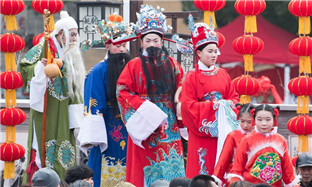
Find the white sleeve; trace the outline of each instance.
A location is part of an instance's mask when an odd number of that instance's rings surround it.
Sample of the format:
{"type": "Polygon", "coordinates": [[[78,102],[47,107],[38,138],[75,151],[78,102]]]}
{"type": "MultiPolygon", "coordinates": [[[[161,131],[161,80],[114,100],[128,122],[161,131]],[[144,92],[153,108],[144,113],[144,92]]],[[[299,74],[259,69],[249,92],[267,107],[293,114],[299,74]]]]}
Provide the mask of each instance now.
{"type": "Polygon", "coordinates": [[[147,100],[146,101],[141,104],[141,105],[136,111],[128,120],[126,124],[126,127],[129,135],[134,143],[139,146],[143,148],[144,148],[142,145],[142,141],[146,140],[167,118],[167,114],[162,111],[158,106],[151,102],[147,100]]]}
{"type": "Polygon", "coordinates": [[[35,67],[34,72],[35,76],[31,79],[30,88],[30,108],[31,108],[39,112],[43,112],[44,104],[44,95],[46,91],[47,85],[47,80],[46,76],[44,72],[44,65],[40,62],[42,61],[38,61],[35,67]]]}
{"type": "Polygon", "coordinates": [[[73,104],[68,106],[69,116],[69,123],[70,129],[79,128],[83,125],[82,124],[84,116],[83,114],[84,110],[83,107],[85,106],[82,104],[73,104]]]}
{"type": "Polygon", "coordinates": [[[104,118],[100,115],[88,115],[83,118],[83,122],[78,135],[77,139],[79,142],[81,151],[85,153],[87,156],[87,150],[93,147],[94,146],[99,145],[101,150],[101,152],[103,152],[107,149],[108,143],[107,139],[107,135],[104,118]]]}

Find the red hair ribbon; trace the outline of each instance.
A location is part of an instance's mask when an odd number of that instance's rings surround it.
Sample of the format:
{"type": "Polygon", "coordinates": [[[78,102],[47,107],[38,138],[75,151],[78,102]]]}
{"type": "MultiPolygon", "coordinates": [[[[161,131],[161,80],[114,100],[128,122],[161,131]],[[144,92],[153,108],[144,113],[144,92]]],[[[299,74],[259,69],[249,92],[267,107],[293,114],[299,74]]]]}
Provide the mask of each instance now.
{"type": "Polygon", "coordinates": [[[252,117],[252,126],[255,126],[255,118],[254,120],[255,116],[255,109],[254,108],[250,110],[250,113],[252,117]]]}
{"type": "Polygon", "coordinates": [[[279,125],[277,123],[277,116],[279,116],[279,110],[276,108],[272,109],[274,110],[275,119],[274,120],[274,126],[275,126],[279,125]]]}
{"type": "Polygon", "coordinates": [[[236,108],[235,112],[237,116],[237,120],[239,120],[239,113],[241,109],[241,105],[237,105],[239,106],[236,106],[236,108]]]}

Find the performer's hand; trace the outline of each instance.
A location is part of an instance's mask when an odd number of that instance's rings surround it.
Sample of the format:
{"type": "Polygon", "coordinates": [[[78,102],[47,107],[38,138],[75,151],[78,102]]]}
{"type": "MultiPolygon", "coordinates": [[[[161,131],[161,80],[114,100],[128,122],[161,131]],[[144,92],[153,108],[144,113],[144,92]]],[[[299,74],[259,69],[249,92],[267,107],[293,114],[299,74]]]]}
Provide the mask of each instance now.
{"type": "Polygon", "coordinates": [[[45,67],[47,64],[47,59],[46,58],[43,58],[42,57],[41,62],[45,67]]]}
{"type": "Polygon", "coordinates": [[[166,132],[164,131],[168,129],[168,124],[166,119],[161,125],[160,127],[160,131],[163,133],[166,132]]]}

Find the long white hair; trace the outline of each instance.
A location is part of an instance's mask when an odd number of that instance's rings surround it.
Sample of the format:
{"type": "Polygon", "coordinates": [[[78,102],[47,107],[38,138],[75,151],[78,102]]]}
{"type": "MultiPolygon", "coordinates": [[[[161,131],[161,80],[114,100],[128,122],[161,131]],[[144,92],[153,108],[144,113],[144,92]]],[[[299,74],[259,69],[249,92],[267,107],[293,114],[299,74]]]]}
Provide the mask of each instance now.
{"type": "Polygon", "coordinates": [[[63,33],[64,34],[66,39],[65,44],[61,38],[61,43],[63,47],[65,50],[64,58],[65,62],[66,74],[68,86],[68,94],[71,99],[73,99],[77,97],[79,103],[83,103],[84,84],[85,76],[86,72],[83,60],[79,46],[80,42],[78,34],[77,37],[77,41],[74,43],[69,43],[69,31],[65,29],[64,28],[63,33]]]}

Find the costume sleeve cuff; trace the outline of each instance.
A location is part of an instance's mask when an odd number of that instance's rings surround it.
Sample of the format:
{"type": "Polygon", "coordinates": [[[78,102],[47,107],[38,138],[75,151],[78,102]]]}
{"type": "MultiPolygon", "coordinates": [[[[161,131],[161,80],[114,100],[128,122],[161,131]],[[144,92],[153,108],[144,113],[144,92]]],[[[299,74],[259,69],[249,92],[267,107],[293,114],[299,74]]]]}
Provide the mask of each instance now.
{"type": "Polygon", "coordinates": [[[285,184],[285,187],[292,187],[299,186],[300,181],[302,176],[301,175],[297,175],[294,180],[290,183],[289,184],[285,184]]]}
{"type": "Polygon", "coordinates": [[[185,128],[179,128],[180,134],[183,139],[188,140],[188,134],[187,127],[183,127],[185,128]]]}
{"type": "Polygon", "coordinates": [[[221,187],[222,186],[222,182],[217,176],[213,175],[212,176],[217,183],[218,183],[218,187],[221,187]]]}
{"type": "Polygon", "coordinates": [[[226,177],[227,181],[229,181],[233,178],[238,178],[239,180],[244,181],[244,178],[240,175],[235,174],[231,173],[229,173],[226,177]]]}
{"type": "Polygon", "coordinates": [[[79,142],[81,151],[85,153],[87,156],[87,150],[93,147],[94,146],[99,145],[101,152],[104,152],[107,148],[108,145],[106,128],[105,126],[105,122],[103,116],[97,115],[88,115],[83,118],[83,122],[78,136],[77,139],[79,142]]]}
{"type": "Polygon", "coordinates": [[[73,104],[68,106],[69,116],[69,123],[70,129],[79,128],[82,126],[83,118],[84,118],[83,113],[83,106],[84,108],[83,104],[73,104]]]}
{"type": "Polygon", "coordinates": [[[142,148],[144,148],[142,145],[142,141],[146,140],[167,118],[168,116],[157,106],[153,103],[147,100],[146,101],[142,103],[140,107],[137,110],[128,120],[126,126],[129,135],[134,143],[142,148]]]}
{"type": "Polygon", "coordinates": [[[47,84],[47,79],[45,74],[44,73],[44,65],[40,62],[42,61],[38,61],[36,65],[34,70],[35,76],[31,79],[30,88],[30,108],[31,108],[39,112],[43,112],[44,104],[44,95],[46,90],[47,84]]]}

